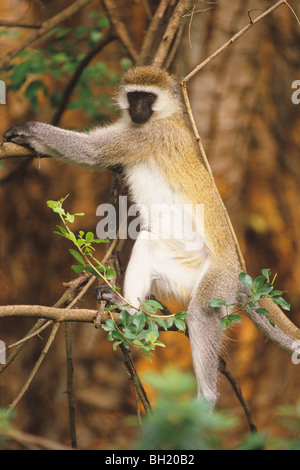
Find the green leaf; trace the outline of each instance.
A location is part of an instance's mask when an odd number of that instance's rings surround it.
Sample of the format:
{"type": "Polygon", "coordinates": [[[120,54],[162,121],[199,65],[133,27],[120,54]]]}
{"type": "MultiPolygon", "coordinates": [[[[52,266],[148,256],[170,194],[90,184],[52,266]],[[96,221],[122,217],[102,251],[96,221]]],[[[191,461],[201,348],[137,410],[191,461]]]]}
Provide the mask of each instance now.
{"type": "Polygon", "coordinates": [[[132,316],[131,321],[134,325],[136,327],[136,331],[137,333],[143,329],[145,325],[146,321],[146,315],[144,312],[138,311],[132,316]]]}
{"type": "Polygon", "coordinates": [[[66,228],[58,225],[57,226],[57,227],[60,231],[63,236],[69,235],[68,234],[68,233],[66,229],[64,229],[66,228]]]}
{"type": "Polygon", "coordinates": [[[258,288],[258,292],[262,295],[263,294],[265,295],[271,293],[273,290],[273,286],[270,284],[268,283],[258,288]]]}
{"type": "Polygon", "coordinates": [[[257,288],[260,288],[266,281],[265,277],[263,276],[259,276],[254,279],[254,282],[257,288]]]}
{"type": "Polygon", "coordinates": [[[97,272],[97,270],[91,266],[86,266],[86,270],[97,278],[100,278],[99,272],[97,272]]]}
{"type": "Polygon", "coordinates": [[[119,315],[119,317],[121,324],[125,327],[129,323],[131,316],[127,310],[122,310],[119,315]]]}
{"type": "Polygon", "coordinates": [[[119,345],[123,343],[123,341],[116,341],[113,345],[113,350],[115,351],[119,345]]]}
{"type": "Polygon", "coordinates": [[[136,339],[135,338],[132,342],[133,344],[140,347],[144,347],[144,344],[140,341],[136,339]]]}
{"type": "Polygon", "coordinates": [[[79,274],[85,270],[85,266],[79,265],[81,266],[77,265],[72,265],[71,268],[72,269],[74,270],[76,274],[79,274]]]}
{"type": "Polygon", "coordinates": [[[48,95],[48,89],[43,83],[41,80],[35,80],[30,83],[26,89],[25,94],[26,97],[30,100],[31,108],[32,110],[36,111],[38,107],[38,94],[41,88],[44,92],[45,97],[46,96],[48,95]]]}
{"type": "Polygon", "coordinates": [[[156,317],[152,319],[159,325],[159,326],[165,330],[167,330],[166,322],[167,321],[163,318],[156,317]]]}
{"type": "Polygon", "coordinates": [[[266,317],[268,321],[272,327],[275,327],[275,323],[271,320],[269,316],[266,316],[266,317]]]}
{"type": "MultiPolygon", "coordinates": [[[[112,336],[112,331],[109,331],[107,335],[107,340],[110,341],[114,341],[113,334],[112,336]]],[[[105,329],[107,328],[102,327],[105,329]]]]}
{"type": "Polygon", "coordinates": [[[69,249],[69,251],[75,259],[81,263],[81,264],[85,265],[85,262],[81,255],[75,250],[73,249],[69,249]]]}
{"type": "Polygon", "coordinates": [[[221,320],[220,324],[222,329],[224,330],[228,328],[231,324],[236,323],[242,322],[241,321],[241,317],[238,315],[232,314],[234,315],[229,315],[229,316],[222,319],[221,320]]]}
{"type": "Polygon", "coordinates": [[[222,306],[227,306],[227,302],[225,300],[217,298],[212,298],[209,303],[210,303],[210,307],[211,305],[214,309],[215,308],[222,306]]]}
{"type": "Polygon", "coordinates": [[[272,297],[275,296],[280,296],[284,293],[288,292],[289,291],[274,290],[273,290],[270,296],[272,297]]]}
{"type": "Polygon", "coordinates": [[[178,320],[183,320],[187,318],[187,312],[185,311],[180,311],[182,312],[177,312],[174,317],[175,318],[178,320]]]}
{"type": "Polygon", "coordinates": [[[56,208],[53,208],[53,212],[60,214],[65,215],[65,210],[61,207],[57,206],[56,208]]]}
{"type": "Polygon", "coordinates": [[[60,203],[57,201],[52,200],[48,200],[47,202],[48,208],[49,206],[52,210],[53,209],[57,207],[60,207],[60,203]]]}
{"type": "Polygon", "coordinates": [[[14,68],[10,78],[11,78],[12,88],[16,90],[20,88],[23,84],[25,82],[26,78],[30,71],[31,65],[31,60],[26,60],[16,65],[14,68]]]}
{"type": "Polygon", "coordinates": [[[153,344],[157,340],[158,336],[154,331],[150,330],[147,334],[147,338],[148,342],[153,344]]]}
{"type": "Polygon", "coordinates": [[[90,40],[93,43],[95,43],[101,40],[103,36],[103,33],[101,31],[97,30],[91,30],[89,34],[90,40]]]}
{"type": "Polygon", "coordinates": [[[254,287],[254,283],[252,277],[246,273],[242,272],[241,274],[240,272],[239,278],[240,282],[247,288],[252,291],[254,287]]]}
{"type": "Polygon", "coordinates": [[[110,20],[104,16],[100,15],[102,16],[98,19],[97,24],[99,27],[103,29],[104,28],[110,24],[110,20]]]}
{"type": "Polygon", "coordinates": [[[58,38],[60,38],[66,35],[71,32],[72,32],[72,29],[67,27],[60,27],[56,30],[55,35],[58,38]]]}
{"type": "Polygon", "coordinates": [[[184,321],[182,320],[176,319],[176,316],[174,319],[174,323],[177,329],[181,331],[185,331],[186,327],[186,325],[184,321]]]}
{"type": "Polygon", "coordinates": [[[115,278],[116,276],[115,270],[113,268],[109,267],[107,267],[105,273],[105,277],[107,280],[111,280],[115,278]]]}
{"type": "Polygon", "coordinates": [[[85,236],[86,241],[91,242],[95,241],[94,240],[94,236],[93,232],[87,232],[85,236]]]}
{"type": "Polygon", "coordinates": [[[115,329],[115,330],[112,331],[112,337],[115,339],[119,340],[123,340],[123,336],[120,331],[119,331],[115,329]]]}
{"type": "Polygon", "coordinates": [[[266,309],[262,308],[259,308],[255,309],[255,312],[261,315],[267,316],[268,314],[269,316],[269,311],[266,309]]]}
{"type": "Polygon", "coordinates": [[[230,318],[231,322],[234,322],[239,323],[243,320],[242,319],[240,315],[233,314],[229,316],[231,317],[230,318]]]}
{"type": "Polygon", "coordinates": [[[269,269],[264,269],[261,271],[263,275],[267,280],[268,282],[269,280],[269,278],[271,270],[269,269]]]}
{"type": "Polygon", "coordinates": [[[229,317],[226,317],[221,319],[220,325],[222,329],[223,330],[227,329],[231,324],[233,322],[231,322],[229,317]]]}
{"type": "Polygon", "coordinates": [[[158,302],[155,300],[148,300],[144,302],[143,305],[149,313],[151,313],[155,314],[158,309],[161,310],[163,309],[162,305],[158,302]]]}
{"type": "Polygon", "coordinates": [[[106,331],[110,331],[115,329],[116,328],[116,324],[113,319],[108,319],[102,324],[102,328],[106,331]]]}
{"type": "Polygon", "coordinates": [[[149,329],[148,331],[150,335],[154,335],[156,339],[157,338],[159,337],[159,332],[157,323],[151,318],[149,318],[148,321],[149,329]]]}
{"type": "Polygon", "coordinates": [[[169,317],[167,318],[166,318],[165,322],[167,329],[171,328],[173,325],[173,321],[174,323],[173,317],[169,317]]]}
{"type": "Polygon", "coordinates": [[[281,297],[272,297],[273,302],[276,304],[280,305],[281,308],[285,310],[290,310],[291,305],[287,302],[281,297]]]}
{"type": "Polygon", "coordinates": [[[134,340],[136,337],[135,333],[129,328],[124,328],[123,333],[126,339],[128,339],[130,341],[134,340]]]}
{"type": "Polygon", "coordinates": [[[165,347],[167,346],[163,343],[159,341],[156,341],[155,344],[155,346],[165,347]]]}
{"type": "Polygon", "coordinates": [[[73,214],[72,216],[69,212],[67,212],[66,217],[67,221],[71,223],[73,223],[75,218],[73,214]]]}
{"type": "Polygon", "coordinates": [[[250,297],[252,300],[252,302],[257,303],[259,300],[261,296],[261,294],[257,292],[258,293],[253,293],[250,297]]]}

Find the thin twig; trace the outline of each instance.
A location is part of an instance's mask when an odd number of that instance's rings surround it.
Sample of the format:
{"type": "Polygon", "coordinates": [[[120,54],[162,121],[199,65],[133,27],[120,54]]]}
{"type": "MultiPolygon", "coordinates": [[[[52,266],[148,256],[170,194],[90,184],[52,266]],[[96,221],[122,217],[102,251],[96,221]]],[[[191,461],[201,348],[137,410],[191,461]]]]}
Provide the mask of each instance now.
{"type": "Polygon", "coordinates": [[[40,356],[33,369],[22,388],[18,395],[9,407],[14,408],[19,402],[30,385],[36,373],[45,357],[55,338],[55,337],[60,325],[61,324],[57,323],[53,325],[52,331],[44,348],[40,356]]]}
{"type": "Polygon", "coordinates": [[[72,333],[72,323],[65,323],[65,336],[66,354],[67,376],[67,388],[66,392],[68,397],[69,421],[70,436],[71,444],[72,448],[77,448],[76,426],[75,419],[75,404],[73,382],[73,370],[74,372],[73,363],[73,356],[72,333]]]}
{"type": "Polygon", "coordinates": [[[146,393],[138,375],[133,362],[132,359],[130,351],[122,344],[121,343],[120,348],[123,354],[124,358],[125,365],[128,371],[130,376],[133,383],[134,388],[138,395],[142,403],[146,413],[148,413],[152,411],[151,405],[149,401],[146,393]]]}
{"type": "Polygon", "coordinates": [[[291,11],[295,17],[298,24],[300,27],[300,21],[296,13],[292,7],[291,7],[287,1],[285,1],[285,3],[291,11]]]}
{"type": "Polygon", "coordinates": [[[223,359],[219,357],[219,370],[227,379],[230,383],[234,391],[236,396],[241,404],[242,407],[245,413],[249,426],[251,432],[257,432],[257,428],[252,414],[248,404],[243,395],[239,386],[231,374],[228,370],[226,366],[226,363],[223,359]]]}
{"type": "Polygon", "coordinates": [[[197,73],[213,60],[244,34],[253,26],[260,21],[266,16],[285,3],[288,7],[286,0],[281,0],[278,2],[256,18],[251,21],[243,28],[231,38],[222,46],[218,49],[200,64],[191,71],[183,80],[186,83],[197,73]]]}
{"type": "Polygon", "coordinates": [[[39,335],[42,331],[52,324],[52,322],[53,321],[49,320],[41,326],[36,330],[31,332],[32,333],[28,333],[25,337],[18,341],[9,345],[6,349],[7,351],[16,347],[28,341],[34,337],[39,335]]]}

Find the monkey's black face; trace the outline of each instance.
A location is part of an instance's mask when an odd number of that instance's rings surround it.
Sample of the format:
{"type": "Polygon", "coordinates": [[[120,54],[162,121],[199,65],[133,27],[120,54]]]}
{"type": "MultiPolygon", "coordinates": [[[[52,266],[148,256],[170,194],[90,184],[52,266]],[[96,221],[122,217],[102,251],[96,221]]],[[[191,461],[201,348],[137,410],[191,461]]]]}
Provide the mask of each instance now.
{"type": "Polygon", "coordinates": [[[131,118],[133,122],[137,124],[141,124],[147,122],[153,112],[152,106],[157,98],[155,94],[148,92],[141,92],[138,91],[134,92],[128,92],[127,96],[129,104],[129,113],[131,118]]]}

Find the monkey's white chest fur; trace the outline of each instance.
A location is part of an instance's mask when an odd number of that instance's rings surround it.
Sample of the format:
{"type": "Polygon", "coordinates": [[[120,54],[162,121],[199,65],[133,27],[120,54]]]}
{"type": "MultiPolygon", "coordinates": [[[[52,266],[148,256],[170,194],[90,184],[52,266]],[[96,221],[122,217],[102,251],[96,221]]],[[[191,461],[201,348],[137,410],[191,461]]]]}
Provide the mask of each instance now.
{"type": "Polygon", "coordinates": [[[158,295],[164,295],[177,298],[187,304],[195,287],[206,270],[207,252],[204,240],[203,207],[195,207],[188,201],[184,201],[182,195],[173,191],[161,174],[155,162],[150,160],[146,163],[141,163],[126,171],[126,177],[133,201],[139,201],[138,208],[140,216],[141,230],[136,241],[126,275],[125,286],[125,297],[136,305],[136,297],[145,298],[150,292],[158,295]],[[137,266],[141,266],[141,272],[137,272],[137,266]]]}

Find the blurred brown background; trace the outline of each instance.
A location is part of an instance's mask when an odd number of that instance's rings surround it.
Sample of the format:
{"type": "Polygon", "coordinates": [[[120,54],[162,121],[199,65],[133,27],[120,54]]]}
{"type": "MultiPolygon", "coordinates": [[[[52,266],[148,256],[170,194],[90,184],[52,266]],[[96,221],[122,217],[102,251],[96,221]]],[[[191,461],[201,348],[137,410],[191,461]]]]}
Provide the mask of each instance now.
{"type": "MultiPolygon", "coordinates": [[[[300,172],[300,106],[292,103],[292,82],[300,78],[300,28],[293,14],[286,6],[282,6],[253,28],[196,76],[188,86],[193,111],[219,189],[228,210],[242,248],[249,274],[258,276],[262,268],[271,268],[273,275],[278,271],[277,287],[288,291],[285,297],[292,305],[291,319],[300,326],[300,215],[299,194],[300,172]]],[[[109,199],[111,188],[111,175],[107,173],[93,173],[50,160],[41,160],[25,168],[6,183],[2,180],[18,162],[6,163],[0,174],[0,287],[0,305],[15,304],[53,305],[64,291],[63,283],[73,278],[67,242],[52,234],[58,219],[46,206],[47,199],[56,200],[69,194],[65,205],[70,212],[84,211],[85,217],[78,220],[78,229],[94,231],[99,220],[96,216],[96,207],[109,199]]],[[[131,447],[135,438],[135,430],[124,424],[124,417],[136,411],[130,384],[119,353],[114,353],[104,334],[91,325],[77,324],[74,328],[75,395],[79,447],[89,449],[131,447]]],[[[288,355],[269,343],[247,319],[243,318],[243,323],[229,331],[227,364],[240,386],[252,409],[259,429],[267,429],[273,437],[282,431],[276,426],[275,410],[278,405],[295,403],[299,400],[300,366],[294,365],[288,355]]],[[[17,407],[16,424],[20,429],[68,444],[64,335],[62,325],[58,336],[30,388],[17,407]]],[[[189,36],[186,30],[172,69],[180,79],[249,22],[248,9],[253,17],[272,5],[271,1],[239,0],[229,3],[221,0],[210,9],[194,15],[189,36]]],[[[0,378],[0,406],[8,406],[22,386],[40,353],[48,334],[43,332],[40,338],[35,338],[0,378]]],[[[71,2],[49,1],[1,0],[0,7],[2,21],[38,23],[52,16],[71,2]]],[[[50,122],[55,112],[43,95],[37,113],[32,112],[21,89],[18,93],[7,93],[7,105],[0,105],[0,135],[12,124],[32,119],[50,122]]],[[[164,333],[162,340],[169,345],[165,350],[158,350],[152,363],[137,357],[138,370],[160,370],[167,364],[175,364],[184,369],[192,370],[188,340],[177,333],[164,333]]],[[[118,2],[119,13],[124,19],[135,45],[139,49],[148,21],[145,3],[154,11],[159,1],[139,2],[122,0],[118,2]]],[[[220,382],[221,397],[217,407],[241,417],[240,424],[230,434],[224,444],[227,449],[237,444],[243,431],[247,431],[246,420],[229,384],[222,376],[220,382]]],[[[33,319],[0,320],[0,338],[9,344],[21,338],[33,324],[33,319]]],[[[120,72],[120,60],[124,55],[117,42],[112,42],[95,59],[107,60],[111,69],[120,72]]],[[[82,112],[65,111],[59,126],[81,129],[90,124],[82,112]]],[[[67,26],[75,27],[90,22],[89,11],[102,11],[101,2],[95,1],[66,22],[67,26]]],[[[22,39],[10,39],[0,35],[1,57],[22,39]]],[[[93,296],[87,293],[81,305],[96,309],[93,296]]],[[[296,0],[289,2],[299,17],[300,9],[296,0]]],[[[196,9],[205,9],[208,5],[197,1],[196,9]]],[[[51,77],[46,78],[54,89],[57,85],[51,77]]],[[[107,111],[107,120],[117,115],[112,111],[107,111]]],[[[23,37],[31,31],[22,30],[23,37]]]]}

